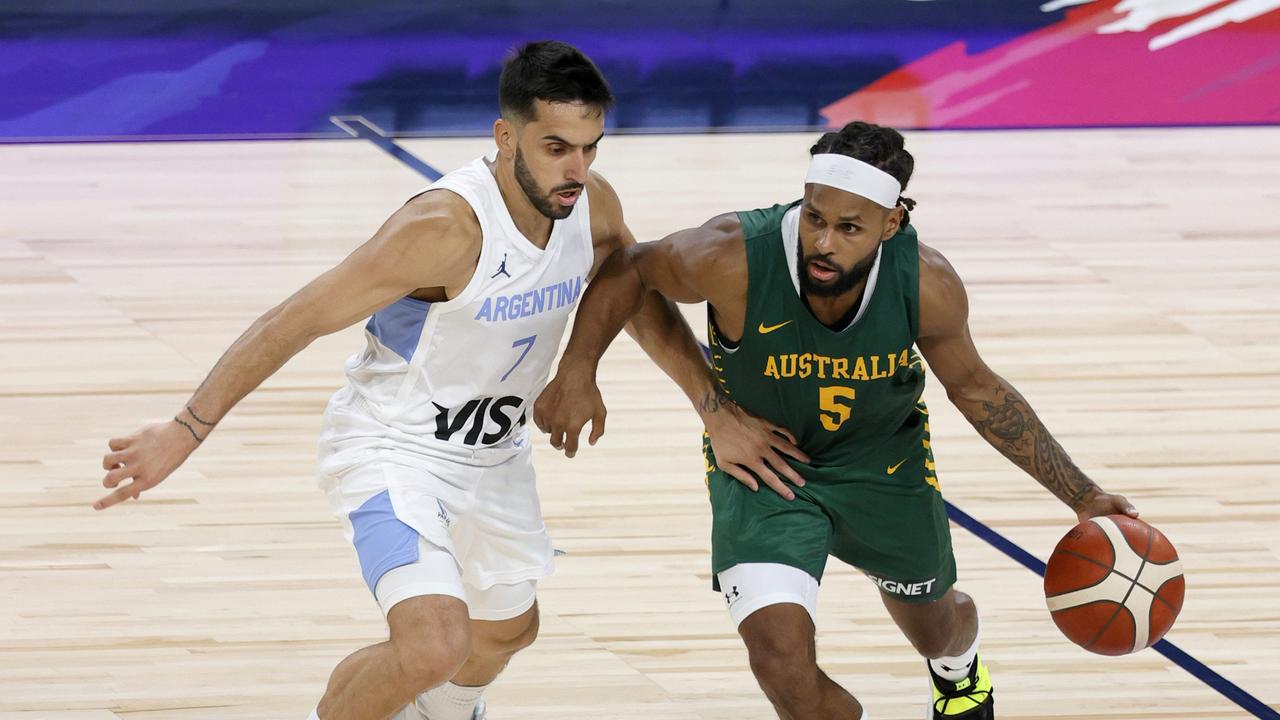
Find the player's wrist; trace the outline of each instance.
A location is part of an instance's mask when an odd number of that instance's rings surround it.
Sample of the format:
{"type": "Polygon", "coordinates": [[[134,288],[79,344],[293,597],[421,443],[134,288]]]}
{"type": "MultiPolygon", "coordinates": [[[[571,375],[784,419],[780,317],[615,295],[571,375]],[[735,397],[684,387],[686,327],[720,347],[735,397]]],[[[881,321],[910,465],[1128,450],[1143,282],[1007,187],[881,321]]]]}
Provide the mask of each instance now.
{"type": "Polygon", "coordinates": [[[692,401],[696,411],[706,426],[710,426],[728,417],[734,406],[726,393],[718,386],[712,385],[695,394],[689,395],[692,401]]]}
{"type": "Polygon", "coordinates": [[[1090,481],[1088,483],[1080,487],[1067,501],[1068,506],[1074,511],[1078,513],[1086,511],[1098,497],[1105,494],[1101,488],[1096,484],[1090,481]]]}
{"type": "Polygon", "coordinates": [[[184,430],[186,435],[192,443],[191,449],[193,450],[203,442],[216,426],[218,421],[214,420],[206,414],[197,412],[189,403],[173,417],[173,423],[184,430]]]}
{"type": "Polygon", "coordinates": [[[588,381],[594,383],[597,375],[599,357],[593,357],[588,354],[568,348],[563,356],[557,369],[557,374],[576,381],[588,381]]]}

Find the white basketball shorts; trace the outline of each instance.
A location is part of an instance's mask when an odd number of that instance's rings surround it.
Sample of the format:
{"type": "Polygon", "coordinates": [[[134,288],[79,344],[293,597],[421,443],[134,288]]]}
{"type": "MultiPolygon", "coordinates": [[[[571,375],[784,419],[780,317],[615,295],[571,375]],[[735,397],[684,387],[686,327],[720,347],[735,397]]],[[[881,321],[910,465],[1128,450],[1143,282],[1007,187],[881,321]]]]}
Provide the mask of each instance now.
{"type": "Polygon", "coordinates": [[[414,446],[388,447],[382,442],[346,442],[327,436],[321,439],[318,479],[357,554],[362,576],[385,614],[398,602],[413,596],[436,594],[451,595],[465,601],[473,620],[505,620],[519,615],[533,605],[536,580],[552,573],[554,551],[539,507],[530,446],[500,453],[476,453],[456,458],[425,452],[414,446]]]}

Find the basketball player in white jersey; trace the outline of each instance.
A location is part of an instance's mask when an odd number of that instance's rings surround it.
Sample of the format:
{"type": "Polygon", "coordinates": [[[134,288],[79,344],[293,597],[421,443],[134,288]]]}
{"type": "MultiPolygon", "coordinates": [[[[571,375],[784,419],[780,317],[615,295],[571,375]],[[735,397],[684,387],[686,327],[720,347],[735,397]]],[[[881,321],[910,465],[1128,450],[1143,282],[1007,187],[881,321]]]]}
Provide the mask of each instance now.
{"type": "MultiPolygon", "coordinates": [[[[319,479],[356,550],[362,575],[387,618],[391,639],[356,652],[339,663],[312,718],[465,720],[484,716],[481,693],[515,654],[537,636],[536,581],[552,572],[553,551],[538,505],[527,429],[531,404],[545,384],[567,320],[587,281],[611,252],[636,242],[623,222],[618,196],[601,176],[589,172],[613,97],[591,60],[567,44],[546,42],[526,45],[506,61],[500,80],[501,118],[495,122],[496,159],[478,159],[444,177],[404,204],[364,246],[263,316],[234,343],[174,419],[109,442],[103,485],[115,490],[95,503],[98,510],[135,497],[162,481],[189,456],[235,404],[313,340],[367,318],[367,348],[347,361],[348,384],[334,395],[323,418],[319,479]]],[[[705,419],[718,455],[775,480],[765,463],[790,476],[779,452],[804,457],[775,427],[717,402],[716,386],[689,329],[671,305],[655,293],[630,328],[639,342],[688,395],[705,419]]],[[[552,440],[570,453],[577,447],[574,441],[552,440]]]]}

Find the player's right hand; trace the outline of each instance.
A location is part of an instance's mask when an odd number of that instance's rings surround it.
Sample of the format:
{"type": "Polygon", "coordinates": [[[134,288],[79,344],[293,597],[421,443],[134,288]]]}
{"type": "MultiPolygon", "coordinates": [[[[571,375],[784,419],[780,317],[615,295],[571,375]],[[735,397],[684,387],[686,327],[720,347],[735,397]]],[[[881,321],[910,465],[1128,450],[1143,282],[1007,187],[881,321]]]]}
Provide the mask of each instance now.
{"type": "Polygon", "coordinates": [[[726,398],[714,411],[701,413],[716,462],[721,470],[754,492],[760,491],[757,479],[786,500],[795,500],[795,494],[783,480],[801,488],[806,484],[804,478],[785,461],[788,456],[802,462],[809,462],[810,458],[797,446],[795,436],[786,429],[750,413],[726,398]]]}
{"type": "Polygon", "coordinates": [[[576,455],[580,433],[589,420],[593,426],[587,442],[592,445],[604,434],[607,411],[592,372],[563,367],[563,362],[555,377],[544,389],[535,403],[533,416],[535,425],[544,433],[549,433],[551,445],[571,458],[576,455]]]}
{"type": "Polygon", "coordinates": [[[172,420],[147,426],[130,436],[112,439],[108,443],[110,452],[104,455],[102,466],[107,472],[102,482],[103,486],[115,490],[94,503],[94,510],[102,510],[131,498],[137,499],[142,492],[153,488],[171,474],[199,445],[187,429],[172,420]]]}
{"type": "Polygon", "coordinates": [[[1096,486],[1093,491],[1085,495],[1073,509],[1077,514],[1078,522],[1083,522],[1091,518],[1115,514],[1125,515],[1135,518],[1139,518],[1139,511],[1124,496],[1107,493],[1096,486]]]}

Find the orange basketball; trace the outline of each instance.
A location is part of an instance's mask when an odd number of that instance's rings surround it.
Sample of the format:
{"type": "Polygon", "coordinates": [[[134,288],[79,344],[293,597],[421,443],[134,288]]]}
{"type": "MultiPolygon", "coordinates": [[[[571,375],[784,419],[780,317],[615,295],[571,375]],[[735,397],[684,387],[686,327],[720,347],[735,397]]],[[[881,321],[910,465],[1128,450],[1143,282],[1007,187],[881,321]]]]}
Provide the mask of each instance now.
{"type": "Polygon", "coordinates": [[[1140,520],[1120,514],[1090,519],[1077,525],[1061,539],[1048,562],[1044,578],[1046,600],[1054,622],[1067,638],[1089,651],[1105,655],[1122,655],[1138,651],[1155,643],[1170,629],[1182,607],[1185,587],[1181,564],[1175,549],[1160,531],[1140,520]]]}

